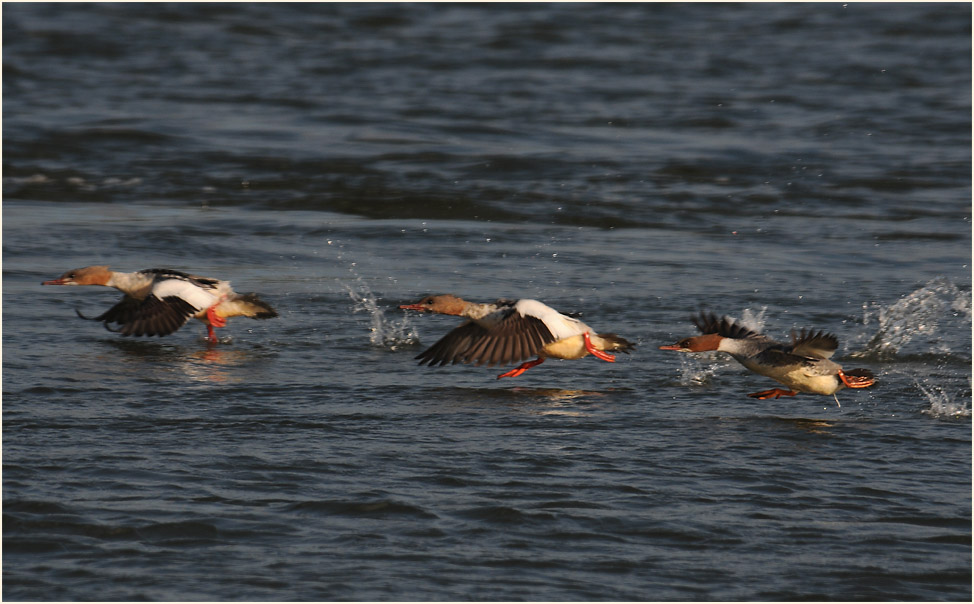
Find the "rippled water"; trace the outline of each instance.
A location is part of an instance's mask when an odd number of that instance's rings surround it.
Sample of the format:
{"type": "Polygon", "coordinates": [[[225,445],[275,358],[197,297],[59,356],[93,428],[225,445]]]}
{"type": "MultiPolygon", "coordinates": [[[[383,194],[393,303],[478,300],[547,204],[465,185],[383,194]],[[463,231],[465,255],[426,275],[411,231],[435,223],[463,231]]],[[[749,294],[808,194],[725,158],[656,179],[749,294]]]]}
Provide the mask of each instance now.
{"type": "Polygon", "coordinates": [[[472,5],[302,4],[44,5],[4,4],[3,401],[3,597],[8,600],[496,600],[969,600],[971,596],[971,30],[966,5],[472,5]],[[515,379],[496,380],[500,367],[418,367],[413,357],[457,323],[448,317],[406,315],[397,305],[443,291],[486,302],[500,297],[534,297],[638,344],[616,362],[551,360],[515,379]],[[208,345],[198,323],[164,339],[126,339],[74,316],[101,312],[117,299],[116,291],[39,286],[70,268],[100,263],[125,271],[164,266],[232,280],[238,291],[258,291],[282,316],[272,321],[231,320],[218,345],[208,345]],[[702,308],[731,315],[778,338],[806,326],[839,336],[838,362],[875,371],[877,387],[837,395],[758,401],[744,395],[774,385],[721,355],[680,355],[656,349],[694,332],[688,316],[702,308]]]}

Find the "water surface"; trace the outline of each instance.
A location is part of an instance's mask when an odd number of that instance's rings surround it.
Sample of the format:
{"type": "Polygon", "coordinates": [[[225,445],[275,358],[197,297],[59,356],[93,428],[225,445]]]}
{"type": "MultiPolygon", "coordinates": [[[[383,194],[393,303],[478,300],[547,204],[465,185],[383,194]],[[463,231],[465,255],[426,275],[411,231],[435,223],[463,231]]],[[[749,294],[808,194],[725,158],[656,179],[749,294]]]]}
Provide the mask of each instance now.
{"type": "Polygon", "coordinates": [[[3,598],[11,600],[969,600],[971,596],[971,36],[969,7],[954,4],[538,5],[263,4],[53,5],[4,5],[3,335],[3,598]],[[533,297],[637,343],[637,351],[614,362],[551,360],[513,380],[496,380],[500,367],[418,367],[413,357],[457,324],[454,318],[404,315],[396,306],[441,291],[476,300],[533,297]],[[256,291],[282,314],[271,321],[232,320],[214,346],[195,323],[166,338],[126,339],[74,316],[101,312],[117,299],[116,291],[38,285],[72,268],[104,263],[124,271],[163,266],[232,280],[238,291],[256,291]],[[783,340],[805,326],[836,333],[839,363],[876,372],[876,388],[817,396],[758,401],[744,395],[774,386],[721,355],[682,356],[656,349],[694,333],[688,316],[701,308],[726,313],[783,340]]]}

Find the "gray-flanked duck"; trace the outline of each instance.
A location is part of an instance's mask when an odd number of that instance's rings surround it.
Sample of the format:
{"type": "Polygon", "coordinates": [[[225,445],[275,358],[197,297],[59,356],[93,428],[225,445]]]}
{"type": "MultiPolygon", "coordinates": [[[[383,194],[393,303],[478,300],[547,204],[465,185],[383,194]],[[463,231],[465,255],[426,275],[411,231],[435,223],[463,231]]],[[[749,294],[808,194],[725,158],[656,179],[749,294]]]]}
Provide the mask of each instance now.
{"type": "Polygon", "coordinates": [[[876,380],[871,371],[864,369],[845,370],[830,358],[838,348],[838,338],[830,333],[802,329],[799,333],[792,331],[790,344],[780,343],[767,336],[749,329],[727,317],[718,317],[711,312],[690,318],[702,335],[686,338],[673,345],[660,346],[660,350],[671,350],[683,352],[700,352],[713,351],[726,352],[751,371],[784,384],[789,389],[776,388],[749,394],[751,398],[766,399],[807,393],[833,396],[839,405],[835,392],[845,388],[866,388],[875,384],[876,380]]]}

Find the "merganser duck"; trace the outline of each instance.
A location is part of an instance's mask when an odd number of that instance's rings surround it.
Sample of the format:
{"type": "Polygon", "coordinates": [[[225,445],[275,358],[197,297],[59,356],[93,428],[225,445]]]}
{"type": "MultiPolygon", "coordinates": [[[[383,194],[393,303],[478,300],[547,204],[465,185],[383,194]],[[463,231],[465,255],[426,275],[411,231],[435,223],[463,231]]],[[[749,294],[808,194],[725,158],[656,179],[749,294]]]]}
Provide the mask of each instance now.
{"type": "Polygon", "coordinates": [[[719,318],[713,314],[701,313],[700,317],[691,317],[693,322],[703,335],[686,338],[673,345],[660,346],[660,350],[673,350],[683,352],[721,351],[727,353],[751,371],[771,378],[787,386],[788,390],[777,388],[749,394],[751,398],[765,399],[796,395],[800,392],[833,396],[840,407],[835,393],[844,388],[866,388],[875,384],[876,380],[871,372],[865,369],[843,370],[841,366],[829,359],[838,348],[838,338],[830,333],[801,330],[799,334],[791,333],[791,345],[786,345],[736,323],[728,317],[719,318]]]}
{"type": "Polygon", "coordinates": [[[69,271],[56,279],[42,282],[42,285],[94,285],[114,287],[125,294],[119,302],[97,317],[89,318],[76,311],[80,318],[104,322],[106,329],[127,336],[166,336],[176,331],[193,317],[206,324],[209,342],[218,342],[213,327],[225,327],[227,318],[237,316],[265,319],[279,316],[273,308],[252,294],[237,294],[232,290],[228,281],[191,275],[170,269],[149,269],[131,273],[111,271],[107,266],[90,266],[69,271]],[[112,323],[120,325],[120,329],[112,329],[112,323]]]}
{"type": "Polygon", "coordinates": [[[579,359],[589,354],[608,362],[614,362],[616,357],[604,351],[615,351],[628,353],[635,345],[614,334],[598,334],[590,327],[578,319],[567,316],[538,301],[530,299],[504,300],[486,304],[469,302],[452,295],[431,295],[413,304],[400,305],[401,309],[460,316],[468,319],[415,358],[430,366],[461,363],[492,366],[520,361],[537,355],[537,359],[523,363],[514,369],[498,375],[498,379],[506,377],[516,377],[550,357],[562,359],[579,359]]]}

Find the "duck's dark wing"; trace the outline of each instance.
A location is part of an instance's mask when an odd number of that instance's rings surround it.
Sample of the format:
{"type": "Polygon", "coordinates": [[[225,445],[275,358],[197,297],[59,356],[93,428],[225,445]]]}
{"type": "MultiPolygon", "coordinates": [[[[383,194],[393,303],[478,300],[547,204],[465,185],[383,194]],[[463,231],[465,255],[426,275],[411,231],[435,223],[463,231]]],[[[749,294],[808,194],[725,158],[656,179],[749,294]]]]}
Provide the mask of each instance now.
{"type": "Polygon", "coordinates": [[[713,313],[701,312],[699,316],[692,316],[691,320],[701,333],[706,334],[717,334],[723,337],[735,339],[741,339],[751,337],[759,337],[762,335],[737,323],[733,320],[725,316],[719,317],[713,313]]]}
{"type": "MultiPolygon", "coordinates": [[[[122,300],[99,316],[89,319],[103,322],[107,330],[127,336],[164,336],[175,332],[200,310],[178,296],[169,296],[161,298],[151,295],[142,301],[130,296],[124,296],[122,300]],[[111,324],[120,325],[119,329],[112,329],[111,324]]],[[[89,318],[76,311],[83,318],[89,318]]]]}
{"type": "Polygon", "coordinates": [[[463,353],[476,341],[482,338],[487,331],[472,321],[468,321],[451,331],[425,351],[415,357],[419,360],[421,365],[426,364],[432,366],[463,362],[463,353]]]}
{"type": "Polygon", "coordinates": [[[792,340],[791,351],[795,354],[804,356],[821,358],[825,359],[829,358],[834,354],[838,347],[838,340],[835,335],[821,331],[816,332],[803,330],[797,334],[793,331],[791,335],[792,340]]]}
{"type": "Polygon", "coordinates": [[[554,341],[552,334],[539,318],[522,316],[512,308],[502,311],[496,322],[486,327],[472,320],[464,323],[447,334],[428,349],[416,357],[421,364],[436,365],[463,363],[487,364],[489,366],[512,363],[540,355],[546,344],[554,341]]]}

